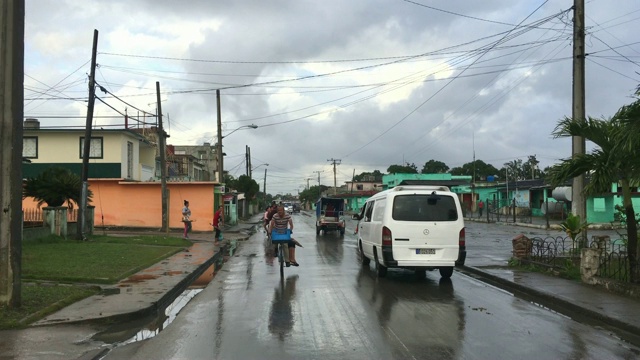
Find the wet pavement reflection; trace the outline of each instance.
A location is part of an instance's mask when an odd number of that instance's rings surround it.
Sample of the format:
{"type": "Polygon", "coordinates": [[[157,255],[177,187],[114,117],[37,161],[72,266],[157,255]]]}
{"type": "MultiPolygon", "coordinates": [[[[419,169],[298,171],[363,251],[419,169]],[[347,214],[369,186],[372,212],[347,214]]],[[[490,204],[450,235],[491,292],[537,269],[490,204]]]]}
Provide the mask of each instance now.
{"type": "Polygon", "coordinates": [[[258,233],[242,244],[239,254],[230,259],[207,287],[185,307],[171,325],[153,338],[134,347],[123,347],[106,357],[116,359],[340,359],[480,359],[634,358],[640,355],[639,350],[604,331],[580,323],[458,272],[449,280],[441,280],[438,271],[428,272],[426,278],[417,278],[412,271],[390,269],[386,278],[378,278],[372,267],[359,265],[356,247],[356,236],[348,232],[342,237],[330,234],[316,236],[312,217],[294,216],[296,237],[305,247],[296,249],[300,267],[286,268],[282,277],[270,247],[265,241],[264,234],[258,233]]]}
{"type": "Polygon", "coordinates": [[[295,299],[295,289],[299,274],[287,276],[285,280],[283,276],[280,281],[280,285],[275,289],[270,312],[268,328],[271,333],[281,341],[285,340],[292,330],[294,325],[293,302],[295,299]]]}

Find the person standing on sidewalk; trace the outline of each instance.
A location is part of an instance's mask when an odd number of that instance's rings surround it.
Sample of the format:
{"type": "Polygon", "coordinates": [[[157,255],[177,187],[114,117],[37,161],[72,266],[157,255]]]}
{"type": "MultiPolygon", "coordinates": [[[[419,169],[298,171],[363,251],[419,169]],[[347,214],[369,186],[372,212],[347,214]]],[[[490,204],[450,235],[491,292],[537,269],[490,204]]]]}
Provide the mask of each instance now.
{"type": "Polygon", "coordinates": [[[190,232],[192,227],[191,226],[191,222],[190,218],[191,214],[191,210],[189,208],[189,202],[186,200],[184,200],[184,206],[182,209],[182,220],[184,224],[184,233],[183,237],[188,239],[188,232],[190,232]]]}
{"type": "Polygon", "coordinates": [[[214,242],[221,240],[221,228],[224,224],[223,211],[223,205],[220,205],[217,210],[214,214],[213,221],[211,224],[214,227],[215,231],[215,235],[214,242]]]}
{"type": "Polygon", "coordinates": [[[480,200],[478,204],[479,216],[480,217],[482,217],[483,212],[484,204],[482,200],[480,200]]]}

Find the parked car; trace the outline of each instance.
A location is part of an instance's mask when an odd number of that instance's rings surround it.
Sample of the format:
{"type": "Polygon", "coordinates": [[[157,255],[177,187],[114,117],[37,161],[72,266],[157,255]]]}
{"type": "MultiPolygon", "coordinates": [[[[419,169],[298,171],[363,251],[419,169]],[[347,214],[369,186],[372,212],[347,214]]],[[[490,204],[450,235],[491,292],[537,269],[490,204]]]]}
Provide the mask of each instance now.
{"type": "Polygon", "coordinates": [[[412,186],[400,186],[378,193],[368,199],[360,214],[356,216],[358,220],[358,245],[363,265],[368,265],[372,259],[379,277],[385,276],[388,268],[402,268],[414,270],[418,276],[424,276],[426,270],[438,269],[443,278],[451,277],[455,265],[466,258],[465,230],[462,209],[457,195],[444,186],[434,186],[414,185],[412,186]]]}

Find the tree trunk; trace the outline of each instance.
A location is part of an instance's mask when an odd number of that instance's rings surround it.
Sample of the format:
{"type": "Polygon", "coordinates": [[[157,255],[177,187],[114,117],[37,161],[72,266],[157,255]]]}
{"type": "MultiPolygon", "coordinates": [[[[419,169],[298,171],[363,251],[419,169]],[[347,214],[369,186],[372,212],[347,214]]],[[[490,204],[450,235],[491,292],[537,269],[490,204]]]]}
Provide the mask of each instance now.
{"type": "Polygon", "coordinates": [[[626,217],[626,224],[628,240],[627,251],[629,262],[629,276],[630,282],[634,283],[639,280],[637,263],[638,255],[638,243],[637,225],[630,190],[629,181],[625,179],[621,181],[623,193],[623,201],[626,217]]]}

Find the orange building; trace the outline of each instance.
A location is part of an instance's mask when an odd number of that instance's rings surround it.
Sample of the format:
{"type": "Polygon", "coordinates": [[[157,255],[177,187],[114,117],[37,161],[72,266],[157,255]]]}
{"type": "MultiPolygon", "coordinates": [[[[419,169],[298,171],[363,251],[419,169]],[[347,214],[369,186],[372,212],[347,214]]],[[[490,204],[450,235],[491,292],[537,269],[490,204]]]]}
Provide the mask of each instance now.
{"type": "MultiPolygon", "coordinates": [[[[161,182],[146,182],[124,181],[120,179],[89,179],[89,188],[94,193],[90,204],[95,206],[95,212],[94,223],[96,227],[121,226],[125,227],[162,228],[162,213],[161,182]]],[[[179,229],[183,228],[181,212],[184,199],[189,201],[193,221],[192,225],[194,231],[211,231],[212,227],[208,224],[212,221],[215,207],[222,199],[220,191],[223,187],[214,182],[168,182],[167,187],[169,194],[169,227],[179,229]]],[[[23,209],[32,209],[38,206],[32,198],[23,199],[23,209]]]]}

